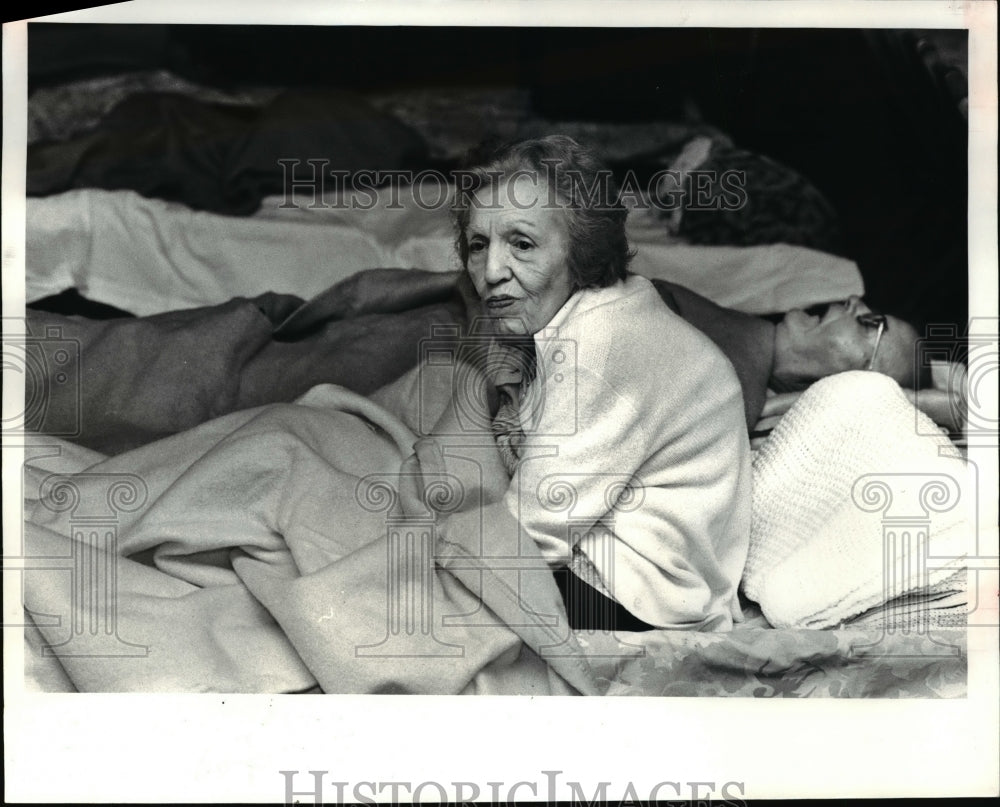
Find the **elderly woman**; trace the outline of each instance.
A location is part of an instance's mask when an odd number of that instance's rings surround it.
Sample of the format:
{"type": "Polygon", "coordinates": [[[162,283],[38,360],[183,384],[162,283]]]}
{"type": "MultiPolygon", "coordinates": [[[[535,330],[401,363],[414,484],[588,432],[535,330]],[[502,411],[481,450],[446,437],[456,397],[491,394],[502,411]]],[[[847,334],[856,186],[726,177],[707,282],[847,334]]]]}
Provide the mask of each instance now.
{"type": "MultiPolygon", "coordinates": [[[[730,363],[709,339],[667,308],[648,279],[627,274],[626,212],[620,205],[611,175],[592,153],[569,138],[555,136],[497,148],[461,179],[455,202],[459,251],[494,338],[458,377],[475,379],[457,390],[433,433],[472,438],[469,411],[481,401],[479,426],[497,445],[505,476],[484,509],[442,517],[438,529],[446,538],[486,528],[533,540],[557,575],[574,627],[642,630],[654,627],[725,630],[741,617],[736,592],[749,544],[750,462],[740,386],[730,363]]],[[[435,442],[424,442],[417,451],[436,451],[435,442]]]]}

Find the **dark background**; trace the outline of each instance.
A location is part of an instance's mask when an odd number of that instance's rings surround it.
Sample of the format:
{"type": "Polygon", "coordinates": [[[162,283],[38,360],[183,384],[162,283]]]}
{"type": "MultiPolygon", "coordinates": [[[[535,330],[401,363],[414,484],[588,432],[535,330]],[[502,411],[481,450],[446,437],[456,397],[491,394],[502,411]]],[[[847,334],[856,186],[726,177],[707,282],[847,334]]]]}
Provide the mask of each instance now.
{"type": "MultiPolygon", "coordinates": [[[[129,25],[29,24],[29,91],[67,81],[126,71],[166,69],[189,80],[231,90],[250,85],[329,86],[357,90],[456,85],[530,88],[534,110],[545,118],[636,122],[683,118],[686,98],[694,101],[705,120],[730,134],[738,146],[763,153],[803,173],[828,197],[841,217],[846,255],[859,263],[873,307],[897,313],[922,328],[929,323],[956,323],[962,331],[967,320],[967,123],[960,106],[964,91],[962,69],[931,71],[919,53],[920,36],[935,32],[822,29],[616,29],[129,25]]],[[[965,31],[937,32],[952,55],[968,52],[965,31]]]]}

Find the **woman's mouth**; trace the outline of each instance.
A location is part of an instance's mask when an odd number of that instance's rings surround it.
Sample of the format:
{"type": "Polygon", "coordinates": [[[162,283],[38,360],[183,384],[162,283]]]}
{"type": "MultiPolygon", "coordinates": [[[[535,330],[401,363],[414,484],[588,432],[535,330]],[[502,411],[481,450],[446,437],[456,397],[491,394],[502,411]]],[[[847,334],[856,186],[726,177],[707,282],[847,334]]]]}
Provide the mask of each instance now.
{"type": "Polygon", "coordinates": [[[487,298],[485,302],[488,309],[492,311],[499,310],[509,307],[517,301],[517,298],[507,295],[498,295],[487,298]]]}

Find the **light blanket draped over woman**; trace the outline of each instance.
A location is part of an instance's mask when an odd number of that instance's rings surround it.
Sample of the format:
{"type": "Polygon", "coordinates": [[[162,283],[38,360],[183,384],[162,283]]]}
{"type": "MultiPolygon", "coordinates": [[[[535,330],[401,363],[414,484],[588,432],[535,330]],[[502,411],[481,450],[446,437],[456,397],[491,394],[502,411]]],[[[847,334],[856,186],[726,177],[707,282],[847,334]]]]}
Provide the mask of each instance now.
{"type": "MultiPolygon", "coordinates": [[[[419,542],[416,555],[396,560],[392,524],[405,532],[427,527],[426,520],[403,518],[395,491],[400,467],[417,436],[377,405],[341,388],[328,385],[317,388],[295,405],[277,405],[235,413],[142,448],[107,459],[65,443],[62,457],[34,460],[25,487],[39,496],[26,506],[28,554],[48,557],[87,556],[80,561],[92,572],[109,569],[114,578],[87,590],[114,593],[114,614],[96,614],[80,599],[70,575],[41,571],[26,573],[26,601],[75,687],[83,691],[184,691],[287,692],[307,690],[317,684],[327,692],[595,692],[596,686],[578,657],[564,620],[557,629],[541,624],[513,630],[507,625],[529,622],[518,601],[519,593],[539,614],[558,615],[558,594],[548,575],[521,574],[521,589],[510,591],[501,571],[490,574],[487,556],[496,553],[476,535],[471,552],[458,544],[419,542]],[[79,527],[88,516],[107,515],[115,499],[115,541],[79,527]],[[70,635],[44,615],[70,615],[84,627],[70,635]],[[546,664],[529,648],[562,645],[569,649],[546,664]],[[454,572],[434,572],[433,564],[462,567],[454,572]],[[401,592],[417,597],[414,613],[401,592]]],[[[429,480],[444,470],[427,468],[429,480]]]]}

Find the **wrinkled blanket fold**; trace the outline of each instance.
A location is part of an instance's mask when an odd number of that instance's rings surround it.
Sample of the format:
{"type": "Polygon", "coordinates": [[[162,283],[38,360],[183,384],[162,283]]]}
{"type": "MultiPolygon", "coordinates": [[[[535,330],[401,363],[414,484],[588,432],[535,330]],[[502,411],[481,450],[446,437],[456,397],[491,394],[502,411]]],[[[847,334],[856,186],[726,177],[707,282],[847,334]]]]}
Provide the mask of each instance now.
{"type": "Polygon", "coordinates": [[[207,102],[175,93],[136,93],[112,108],[99,128],[68,141],[31,144],[27,157],[27,194],[41,197],[74,188],[130,189],[147,196],[184,203],[189,208],[238,215],[254,213],[265,196],[289,190],[313,167],[306,160],[319,161],[325,171],[340,171],[344,176],[376,166],[383,170],[423,167],[427,149],[420,136],[400,121],[375,109],[363,97],[344,90],[317,88],[284,91],[263,107],[207,102]]]}
{"type": "Polygon", "coordinates": [[[339,384],[367,396],[418,364],[421,343],[436,327],[464,321],[465,304],[454,289],[454,282],[443,285],[431,274],[399,270],[372,270],[342,282],[333,289],[342,305],[311,328],[277,330],[305,301],[292,295],[268,293],[252,298],[235,298],[221,305],[169,312],[148,317],[93,320],[28,309],[25,342],[33,372],[27,375],[25,401],[44,401],[44,405],[29,406],[26,426],[110,454],[129,450],[229,413],[270,403],[290,402],[319,383],[339,384]],[[374,280],[388,282],[392,294],[373,301],[374,280]]]}
{"type": "MultiPolygon", "coordinates": [[[[29,555],[74,558],[74,575],[26,572],[25,603],[77,689],[88,691],[178,691],[295,692],[318,684],[326,692],[403,692],[453,694],[468,691],[535,693],[597,692],[597,685],[575,646],[555,583],[547,572],[513,574],[482,556],[455,565],[465,547],[438,547],[428,519],[403,517],[394,491],[400,468],[416,437],[378,405],[341,388],[323,385],[295,404],[237,412],[144,448],[98,462],[77,474],[53,474],[38,465],[28,467],[26,544],[29,555]],[[538,660],[546,645],[562,644],[559,656],[538,660]],[[109,595],[114,615],[90,606],[109,595]],[[96,513],[114,528],[91,529],[96,513]],[[114,577],[101,589],[101,569],[114,577]]],[[[420,469],[433,476],[442,469],[420,469]]]]}

